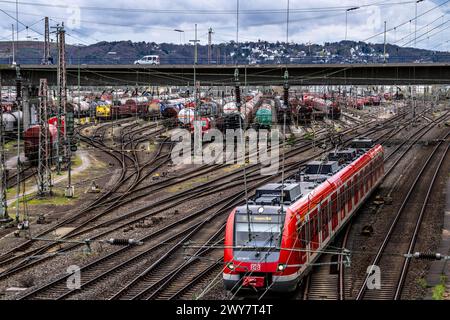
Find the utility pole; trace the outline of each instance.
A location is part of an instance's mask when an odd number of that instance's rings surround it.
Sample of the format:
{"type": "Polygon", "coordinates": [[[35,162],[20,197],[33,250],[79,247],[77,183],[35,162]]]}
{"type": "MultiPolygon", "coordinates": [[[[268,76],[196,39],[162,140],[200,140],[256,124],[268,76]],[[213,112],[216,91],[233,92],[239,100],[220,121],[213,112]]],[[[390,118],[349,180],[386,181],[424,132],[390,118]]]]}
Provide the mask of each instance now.
{"type": "Polygon", "coordinates": [[[360,8],[361,7],[354,7],[346,9],[345,16],[345,40],[347,40],[348,21],[348,12],[356,10],[360,8]]]}
{"type": "Polygon", "coordinates": [[[236,9],[236,43],[239,43],[239,0],[237,0],[236,9]]]}
{"type": "Polygon", "coordinates": [[[288,47],[289,39],[289,16],[290,10],[289,12],[290,6],[290,2],[291,1],[287,0],[287,8],[286,25],[286,44],[288,47]]]}
{"type": "Polygon", "coordinates": [[[217,65],[220,64],[220,47],[217,47],[216,59],[217,61],[216,60],[217,65]]]}
{"type": "MultiPolygon", "coordinates": [[[[17,130],[17,176],[16,199],[16,222],[19,222],[19,217],[20,213],[19,209],[20,199],[21,167],[20,154],[21,147],[20,149],[21,138],[20,140],[21,132],[21,121],[18,121],[17,130]]],[[[21,110],[22,94],[22,79],[20,73],[20,65],[16,65],[16,101],[19,114],[21,110]]]]}
{"type": "Polygon", "coordinates": [[[193,66],[194,72],[194,79],[193,88],[194,96],[196,100],[196,105],[197,103],[197,90],[196,71],[196,67],[198,63],[198,53],[197,49],[198,47],[197,45],[200,40],[198,40],[197,35],[197,24],[195,24],[195,39],[193,40],[189,40],[189,42],[193,42],[194,44],[194,62],[193,66]]]}
{"type": "Polygon", "coordinates": [[[212,37],[213,31],[211,27],[210,27],[208,31],[208,64],[211,64],[212,48],[212,37]]]}
{"type": "Polygon", "coordinates": [[[386,63],[386,21],[384,21],[384,53],[383,55],[384,63],[386,63]]]}
{"type": "Polygon", "coordinates": [[[416,109],[417,99],[416,94],[417,94],[416,90],[416,86],[413,86],[411,91],[413,100],[413,126],[416,126],[416,109]]]}
{"type": "Polygon", "coordinates": [[[64,138],[62,135],[62,130],[63,130],[61,122],[62,115],[66,113],[66,79],[65,56],[65,36],[64,23],[62,23],[62,26],[57,25],[56,28],[58,55],[57,77],[58,93],[58,100],[57,123],[57,144],[56,148],[57,174],[61,174],[61,165],[63,160],[63,156],[67,156],[66,139],[67,138],[66,121],[64,121],[64,138]]]}
{"type": "Polygon", "coordinates": [[[42,64],[48,65],[50,62],[50,44],[49,25],[49,18],[47,17],[45,17],[45,22],[44,41],[44,54],[42,64]]]}
{"type": "Polygon", "coordinates": [[[39,98],[40,100],[38,113],[39,129],[39,143],[38,166],[38,196],[43,197],[48,196],[52,194],[51,166],[50,155],[51,157],[50,147],[48,116],[48,107],[47,103],[48,95],[48,88],[47,79],[40,79],[39,94],[39,98]]]}
{"type": "Polygon", "coordinates": [[[424,1],[425,0],[417,0],[415,3],[415,23],[414,40],[414,47],[416,48],[417,31],[417,4],[424,1]]]}
{"type": "Polygon", "coordinates": [[[17,42],[16,53],[18,59],[19,45],[19,16],[18,11],[19,13],[18,6],[18,0],[16,0],[16,38],[17,42]]]}
{"type": "Polygon", "coordinates": [[[15,65],[16,64],[15,57],[15,45],[14,28],[14,24],[11,25],[12,29],[11,28],[12,32],[12,65],[15,65]]]}

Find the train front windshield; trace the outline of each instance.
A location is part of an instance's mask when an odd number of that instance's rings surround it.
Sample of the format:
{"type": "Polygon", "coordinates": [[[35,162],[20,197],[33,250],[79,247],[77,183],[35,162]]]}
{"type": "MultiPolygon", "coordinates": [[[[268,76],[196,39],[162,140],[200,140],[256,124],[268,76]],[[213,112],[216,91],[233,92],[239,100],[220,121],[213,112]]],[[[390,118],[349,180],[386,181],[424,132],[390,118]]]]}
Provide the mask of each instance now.
{"type": "Polygon", "coordinates": [[[243,214],[237,214],[235,222],[235,246],[240,249],[249,250],[272,249],[279,247],[281,239],[282,228],[284,223],[284,215],[250,215],[250,223],[247,215],[243,214]]]}

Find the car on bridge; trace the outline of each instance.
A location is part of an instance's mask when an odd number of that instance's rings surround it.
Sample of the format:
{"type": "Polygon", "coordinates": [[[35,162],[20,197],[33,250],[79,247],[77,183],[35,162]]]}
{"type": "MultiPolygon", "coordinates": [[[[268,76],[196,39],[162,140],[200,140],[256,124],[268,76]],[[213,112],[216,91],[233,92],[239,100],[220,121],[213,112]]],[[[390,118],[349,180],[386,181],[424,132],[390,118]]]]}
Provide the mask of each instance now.
{"type": "Polygon", "coordinates": [[[145,55],[147,56],[143,56],[141,59],[134,61],[134,64],[138,65],[141,64],[160,65],[160,59],[158,55],[145,55]]]}

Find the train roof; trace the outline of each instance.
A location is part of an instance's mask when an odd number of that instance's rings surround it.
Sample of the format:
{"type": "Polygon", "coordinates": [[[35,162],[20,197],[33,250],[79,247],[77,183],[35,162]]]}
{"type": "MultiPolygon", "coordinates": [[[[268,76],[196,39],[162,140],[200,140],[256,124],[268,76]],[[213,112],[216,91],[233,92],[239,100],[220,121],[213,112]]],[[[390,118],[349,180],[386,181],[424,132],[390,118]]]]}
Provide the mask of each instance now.
{"type": "MultiPolygon", "coordinates": [[[[237,207],[236,212],[240,214],[247,213],[247,206],[251,214],[262,213],[269,214],[284,213],[288,206],[301,199],[306,199],[319,185],[328,180],[332,183],[334,176],[362,157],[371,149],[366,147],[364,154],[359,153],[353,148],[346,148],[331,153],[331,154],[344,155],[339,161],[335,160],[316,160],[308,162],[303,170],[299,171],[295,177],[290,180],[286,180],[284,184],[278,183],[269,183],[257,189],[254,196],[249,200],[248,205],[237,207]],[[282,191],[284,192],[283,201],[283,210],[280,209],[282,191]]],[[[371,146],[373,142],[369,138],[371,146]]]]}

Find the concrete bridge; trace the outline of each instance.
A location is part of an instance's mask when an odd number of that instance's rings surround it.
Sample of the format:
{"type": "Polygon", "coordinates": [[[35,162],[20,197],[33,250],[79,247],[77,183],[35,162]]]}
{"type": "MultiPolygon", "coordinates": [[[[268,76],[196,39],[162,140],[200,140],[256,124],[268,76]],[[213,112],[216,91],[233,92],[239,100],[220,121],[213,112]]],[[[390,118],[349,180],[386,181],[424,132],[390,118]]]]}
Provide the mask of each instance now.
{"type": "MultiPolygon", "coordinates": [[[[289,73],[289,84],[294,85],[402,85],[425,84],[450,84],[450,63],[409,63],[393,64],[311,64],[277,65],[201,65],[195,66],[196,78],[204,86],[223,85],[233,85],[235,68],[239,69],[241,85],[281,85],[284,81],[283,76],[286,69],[289,73]]],[[[81,86],[110,86],[121,85],[125,86],[144,85],[193,85],[194,79],[194,65],[160,65],[156,66],[136,65],[67,65],[67,81],[69,86],[77,85],[79,80],[81,86]]],[[[23,65],[20,69],[24,82],[33,85],[39,85],[39,78],[47,78],[49,85],[56,85],[57,69],[55,65],[50,66],[42,65],[23,65]]],[[[3,85],[13,85],[16,74],[16,69],[8,65],[0,65],[0,72],[3,85]]]]}

